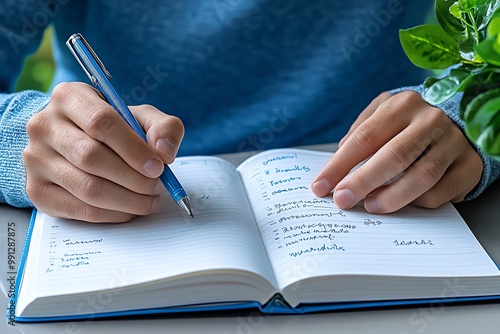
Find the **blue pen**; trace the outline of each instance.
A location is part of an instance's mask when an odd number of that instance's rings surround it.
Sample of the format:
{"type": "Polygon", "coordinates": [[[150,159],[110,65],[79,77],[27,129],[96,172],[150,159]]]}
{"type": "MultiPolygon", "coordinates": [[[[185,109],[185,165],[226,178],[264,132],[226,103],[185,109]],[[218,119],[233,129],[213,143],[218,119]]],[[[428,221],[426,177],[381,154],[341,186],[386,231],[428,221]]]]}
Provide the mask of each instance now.
{"type": "MultiPolygon", "coordinates": [[[[66,44],[85,72],[94,86],[103,94],[107,101],[125,120],[140,137],[145,141],[147,141],[145,133],[127,106],[114,89],[109,80],[111,76],[102,62],[81,34],[74,34],[67,40],[66,44]]],[[[170,194],[182,209],[192,217],[194,218],[190,205],[188,196],[179,182],[169,167],[165,164],[164,171],[160,177],[160,179],[170,194]]]]}

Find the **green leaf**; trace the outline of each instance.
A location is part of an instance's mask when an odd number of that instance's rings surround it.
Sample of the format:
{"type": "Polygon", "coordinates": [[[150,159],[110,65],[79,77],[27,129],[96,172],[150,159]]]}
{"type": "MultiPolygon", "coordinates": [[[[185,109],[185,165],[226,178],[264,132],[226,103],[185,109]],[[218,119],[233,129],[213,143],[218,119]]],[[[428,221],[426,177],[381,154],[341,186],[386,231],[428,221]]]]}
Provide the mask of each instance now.
{"type": "Polygon", "coordinates": [[[478,5],[475,12],[476,21],[478,30],[482,30],[488,26],[495,15],[499,12],[500,8],[500,0],[491,0],[487,1],[479,1],[485,4],[478,5]]]}
{"type": "Polygon", "coordinates": [[[475,49],[476,51],[483,61],[489,64],[500,66],[500,54],[494,49],[499,48],[496,36],[492,36],[487,38],[477,45],[475,49]]]}
{"type": "Polygon", "coordinates": [[[492,18],[488,25],[487,30],[487,36],[490,37],[496,35],[500,32],[500,16],[496,16],[492,18]]]}
{"type": "Polygon", "coordinates": [[[492,123],[482,131],[478,138],[474,142],[487,154],[500,161],[500,114],[497,113],[492,123]]]}
{"type": "MultiPolygon", "coordinates": [[[[495,40],[492,44],[493,50],[498,54],[500,54],[500,34],[497,34],[495,40]]],[[[495,37],[494,35],[493,37],[495,37]]]]}
{"type": "Polygon", "coordinates": [[[491,2],[495,2],[497,1],[485,0],[458,0],[457,4],[462,12],[470,12],[480,6],[484,6],[491,2]]]}
{"type": "Polygon", "coordinates": [[[408,29],[400,30],[400,39],[403,49],[410,60],[417,66],[428,69],[444,69],[460,62],[461,58],[456,41],[449,35],[438,25],[431,24],[427,24],[408,29]]]}
{"type": "Polygon", "coordinates": [[[476,33],[471,32],[467,35],[460,38],[458,42],[458,46],[459,50],[465,53],[469,53],[474,51],[474,49],[477,44],[477,38],[475,34],[476,33]]]}
{"type": "Polygon", "coordinates": [[[451,36],[458,40],[464,33],[464,28],[460,20],[461,15],[460,11],[458,7],[458,2],[454,7],[452,14],[452,5],[454,5],[455,1],[447,0],[435,0],[435,12],[436,18],[441,27],[451,36]]]}
{"type": "Polygon", "coordinates": [[[424,81],[423,86],[425,87],[423,88],[428,88],[432,86],[432,85],[440,80],[441,79],[439,79],[435,77],[427,77],[424,81]]]}
{"type": "Polygon", "coordinates": [[[496,89],[481,94],[471,101],[467,107],[464,116],[464,120],[467,124],[468,132],[471,136],[471,138],[477,139],[486,127],[490,125],[495,116],[500,110],[500,90],[496,89]]]}
{"type": "Polygon", "coordinates": [[[467,106],[464,114],[463,119],[466,124],[466,133],[469,138],[488,154],[496,158],[500,158],[500,87],[477,95],[467,106]]]}
{"type": "Polygon", "coordinates": [[[482,131],[482,128],[486,127],[491,121],[496,111],[500,111],[500,88],[496,88],[484,92],[478,95],[466,106],[463,118],[464,121],[467,125],[468,131],[472,138],[478,138],[482,131]],[[493,111],[493,114],[490,112],[493,111]]]}
{"type": "Polygon", "coordinates": [[[449,13],[455,17],[456,18],[460,20],[462,19],[462,12],[458,3],[458,2],[454,3],[449,7],[449,13]]]}
{"type": "Polygon", "coordinates": [[[463,91],[463,95],[460,102],[460,118],[465,119],[465,111],[469,103],[482,93],[499,88],[500,88],[500,69],[491,65],[487,65],[482,68],[474,70],[471,70],[472,75],[467,78],[463,81],[459,91],[463,91]]]}
{"type": "Polygon", "coordinates": [[[452,70],[449,75],[437,81],[428,88],[424,90],[423,97],[425,101],[432,105],[436,105],[440,104],[444,102],[450,98],[460,90],[462,86],[465,79],[472,76],[468,71],[459,69],[461,70],[452,70]]]}
{"type": "MultiPolygon", "coordinates": [[[[487,36],[485,29],[489,24],[492,19],[500,10],[500,0],[459,0],[449,7],[450,15],[460,21],[463,27],[463,36],[468,38],[471,33],[476,39],[476,44],[487,36]]],[[[452,35],[456,38],[458,36],[452,35]]]]}

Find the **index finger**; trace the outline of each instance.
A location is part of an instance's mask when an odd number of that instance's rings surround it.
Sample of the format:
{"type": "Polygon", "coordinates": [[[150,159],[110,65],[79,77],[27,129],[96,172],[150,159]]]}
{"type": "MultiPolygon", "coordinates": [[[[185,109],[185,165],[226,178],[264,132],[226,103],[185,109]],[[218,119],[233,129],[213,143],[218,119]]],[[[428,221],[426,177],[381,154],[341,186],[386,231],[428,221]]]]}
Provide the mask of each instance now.
{"type": "Polygon", "coordinates": [[[361,124],[373,114],[380,105],[392,96],[389,92],[384,92],[379,95],[369,103],[369,104],[361,113],[353,123],[347,133],[339,142],[339,147],[341,147],[345,141],[357,128],[361,124]]]}

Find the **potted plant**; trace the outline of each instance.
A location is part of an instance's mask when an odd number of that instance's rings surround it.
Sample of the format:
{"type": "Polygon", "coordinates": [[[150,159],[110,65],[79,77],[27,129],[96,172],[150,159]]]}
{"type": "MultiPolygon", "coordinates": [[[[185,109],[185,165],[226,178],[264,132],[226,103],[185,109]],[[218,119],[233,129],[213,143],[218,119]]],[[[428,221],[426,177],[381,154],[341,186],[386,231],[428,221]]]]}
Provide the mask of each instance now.
{"type": "Polygon", "coordinates": [[[476,144],[487,154],[500,161],[500,0],[435,0],[435,14],[439,24],[427,24],[400,31],[400,41],[407,56],[417,66],[431,70],[448,69],[445,74],[438,77],[430,77],[425,80],[423,98],[432,105],[438,105],[458,93],[462,94],[460,105],[460,117],[466,123],[465,132],[469,139],[476,144]]]}

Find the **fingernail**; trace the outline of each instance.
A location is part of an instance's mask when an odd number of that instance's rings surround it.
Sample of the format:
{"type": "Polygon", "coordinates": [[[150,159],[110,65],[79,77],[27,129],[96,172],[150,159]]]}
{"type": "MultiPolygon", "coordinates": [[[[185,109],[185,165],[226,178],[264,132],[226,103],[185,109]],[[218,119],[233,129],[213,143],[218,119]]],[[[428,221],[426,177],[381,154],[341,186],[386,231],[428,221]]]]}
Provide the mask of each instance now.
{"type": "Polygon", "coordinates": [[[161,138],[157,140],[156,144],[156,148],[159,150],[169,158],[173,160],[175,157],[177,153],[177,147],[170,141],[166,139],[162,138],[161,138]]]}
{"type": "Polygon", "coordinates": [[[328,180],[324,179],[320,179],[312,184],[312,191],[316,194],[320,196],[326,196],[332,189],[332,188],[328,180]]]}
{"type": "Polygon", "coordinates": [[[344,208],[350,208],[354,206],[358,202],[356,197],[354,193],[351,190],[347,189],[340,189],[335,191],[334,196],[334,201],[339,207],[344,208]]]}
{"type": "Polygon", "coordinates": [[[151,209],[151,213],[157,213],[161,211],[163,207],[163,202],[162,198],[158,196],[154,198],[151,209]]]}
{"type": "Polygon", "coordinates": [[[159,178],[155,186],[154,193],[157,194],[161,194],[165,192],[166,190],[165,186],[163,184],[159,178]]]}
{"type": "Polygon", "coordinates": [[[364,202],[365,209],[370,213],[378,213],[382,211],[382,208],[380,203],[377,198],[373,197],[369,197],[371,198],[366,198],[364,202]]]}
{"type": "Polygon", "coordinates": [[[162,163],[159,159],[152,158],[148,160],[144,166],[144,170],[147,176],[152,178],[157,177],[160,175],[163,169],[163,161],[162,163]]]}

